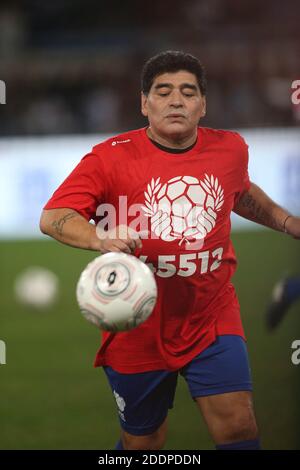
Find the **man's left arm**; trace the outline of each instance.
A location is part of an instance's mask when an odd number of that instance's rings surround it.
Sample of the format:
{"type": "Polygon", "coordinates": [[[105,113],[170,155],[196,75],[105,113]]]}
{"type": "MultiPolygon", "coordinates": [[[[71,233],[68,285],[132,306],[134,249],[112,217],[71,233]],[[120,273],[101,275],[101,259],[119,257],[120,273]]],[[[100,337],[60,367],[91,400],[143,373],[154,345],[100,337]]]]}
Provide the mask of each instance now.
{"type": "Polygon", "coordinates": [[[270,228],[281,232],[285,232],[297,239],[300,239],[300,217],[294,216],[274,202],[262,189],[252,182],[249,190],[242,194],[242,195],[235,205],[233,211],[240,216],[247,219],[270,228]]]}

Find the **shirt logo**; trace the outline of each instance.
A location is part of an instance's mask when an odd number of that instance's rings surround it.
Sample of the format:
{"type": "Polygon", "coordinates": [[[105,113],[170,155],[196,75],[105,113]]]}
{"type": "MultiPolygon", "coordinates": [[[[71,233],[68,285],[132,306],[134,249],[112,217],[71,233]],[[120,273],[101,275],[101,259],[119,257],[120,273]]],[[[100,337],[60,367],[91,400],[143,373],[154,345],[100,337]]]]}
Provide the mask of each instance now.
{"type": "Polygon", "coordinates": [[[178,176],[168,180],[163,186],[160,181],[160,177],[155,180],[152,178],[151,183],[147,184],[147,189],[144,193],[145,197],[145,206],[142,206],[145,216],[150,218],[152,232],[163,240],[168,242],[179,239],[179,246],[184,242],[189,244],[191,240],[203,240],[212,230],[216,224],[217,214],[222,208],[224,201],[224,192],[217,178],[212,175],[205,174],[204,180],[199,180],[192,176],[178,176]]]}
{"type": "Polygon", "coordinates": [[[118,145],[116,144],[121,144],[131,142],[131,139],[128,139],[124,140],[120,140],[112,141],[111,145],[114,146],[118,145]]]}

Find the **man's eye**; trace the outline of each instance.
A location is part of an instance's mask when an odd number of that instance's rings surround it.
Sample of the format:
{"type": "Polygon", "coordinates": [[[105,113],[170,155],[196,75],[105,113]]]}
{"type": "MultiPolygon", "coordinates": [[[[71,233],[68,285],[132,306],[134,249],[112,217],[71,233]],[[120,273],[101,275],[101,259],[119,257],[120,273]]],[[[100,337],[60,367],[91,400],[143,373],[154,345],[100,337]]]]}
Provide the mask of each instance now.
{"type": "Polygon", "coordinates": [[[159,96],[163,96],[161,97],[166,96],[170,93],[159,93],[159,96]]]}
{"type": "Polygon", "coordinates": [[[192,97],[195,95],[192,93],[184,93],[184,96],[188,97],[192,97]]]}

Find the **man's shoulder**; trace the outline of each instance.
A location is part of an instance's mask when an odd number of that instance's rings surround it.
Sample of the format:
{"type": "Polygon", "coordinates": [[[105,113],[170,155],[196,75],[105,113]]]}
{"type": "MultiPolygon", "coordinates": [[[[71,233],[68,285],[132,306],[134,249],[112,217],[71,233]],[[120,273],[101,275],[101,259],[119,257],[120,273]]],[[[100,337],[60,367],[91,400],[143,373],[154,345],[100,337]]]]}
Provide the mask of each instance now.
{"type": "Polygon", "coordinates": [[[108,138],[93,147],[93,152],[98,154],[104,151],[105,153],[109,150],[113,150],[118,153],[126,151],[125,152],[129,150],[132,151],[133,147],[137,147],[137,146],[141,145],[143,128],[142,129],[138,129],[125,132],[108,138]]]}
{"type": "Polygon", "coordinates": [[[198,130],[203,133],[208,143],[218,143],[222,144],[226,143],[236,145],[247,145],[244,139],[238,132],[231,130],[215,129],[206,127],[202,127],[198,130]]]}

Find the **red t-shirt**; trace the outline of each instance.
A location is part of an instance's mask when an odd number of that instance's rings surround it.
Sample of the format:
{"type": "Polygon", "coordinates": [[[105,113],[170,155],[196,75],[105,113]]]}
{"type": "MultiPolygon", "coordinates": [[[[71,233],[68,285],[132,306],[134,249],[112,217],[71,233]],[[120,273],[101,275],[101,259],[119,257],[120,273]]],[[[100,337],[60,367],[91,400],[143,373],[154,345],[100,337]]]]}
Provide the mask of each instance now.
{"type": "Polygon", "coordinates": [[[248,148],[242,137],[235,132],[199,127],[197,142],[193,148],[183,153],[175,154],[160,149],[149,140],[145,128],[129,132],[109,139],[93,148],[92,152],[86,155],[53,195],[44,209],[50,209],[66,207],[76,210],[88,220],[94,219],[97,224],[103,218],[96,208],[103,203],[112,203],[116,210],[116,224],[131,224],[140,214],[140,224],[132,227],[138,230],[148,228],[152,236],[143,240],[143,248],[135,251],[135,255],[153,267],[158,287],[158,298],[154,311],[142,325],[128,332],[113,333],[103,332],[102,343],[95,360],[95,366],[109,365],[119,372],[132,373],[163,369],[176,370],[182,367],[212,343],[217,335],[228,334],[244,335],[237,296],[230,280],[236,268],[236,258],[230,238],[230,214],[236,201],[250,186],[248,171],[248,148]],[[128,220],[119,220],[120,208],[136,204],[139,211],[129,212],[128,220]]]}

